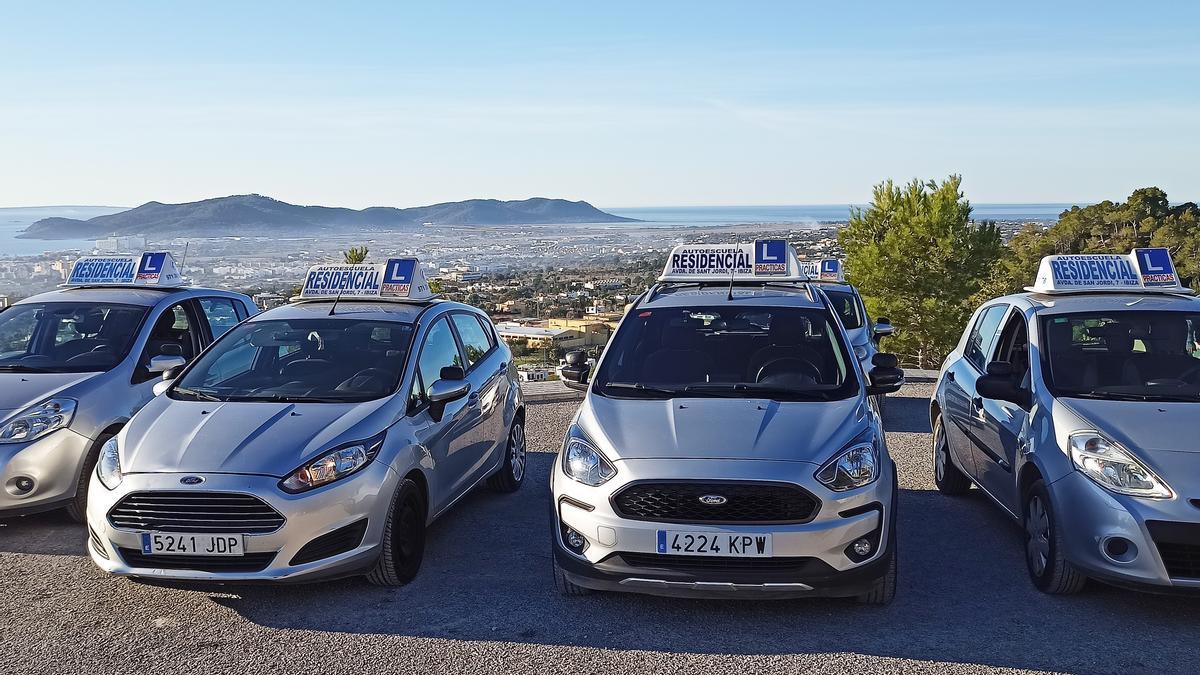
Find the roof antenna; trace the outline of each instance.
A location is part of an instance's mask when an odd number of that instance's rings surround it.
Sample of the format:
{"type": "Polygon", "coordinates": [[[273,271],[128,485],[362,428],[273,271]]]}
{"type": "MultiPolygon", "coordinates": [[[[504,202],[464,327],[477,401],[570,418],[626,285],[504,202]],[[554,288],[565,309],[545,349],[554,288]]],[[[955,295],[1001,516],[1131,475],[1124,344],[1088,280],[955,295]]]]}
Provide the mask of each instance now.
{"type": "Polygon", "coordinates": [[[732,268],[731,268],[729,285],[728,290],[727,301],[731,301],[734,299],[733,294],[734,282],[735,278],[735,274],[732,268]]]}
{"type": "Polygon", "coordinates": [[[178,267],[178,273],[181,280],[183,279],[186,261],[187,259],[188,249],[190,242],[185,242],[185,249],[183,253],[182,259],[178,267]]]}
{"type": "Polygon", "coordinates": [[[335,313],[336,307],[339,301],[342,293],[340,289],[334,301],[328,314],[328,316],[333,316],[335,313]]]}

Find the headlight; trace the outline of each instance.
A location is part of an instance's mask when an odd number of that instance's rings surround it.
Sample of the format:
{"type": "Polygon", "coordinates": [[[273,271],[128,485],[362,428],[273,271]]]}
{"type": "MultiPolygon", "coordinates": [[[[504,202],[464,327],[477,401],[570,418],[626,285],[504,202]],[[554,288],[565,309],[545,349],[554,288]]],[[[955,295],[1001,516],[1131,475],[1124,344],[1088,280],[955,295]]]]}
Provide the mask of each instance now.
{"type": "Polygon", "coordinates": [[[280,489],[293,494],[303,492],[342,479],[362,469],[376,457],[384,441],[384,433],[367,440],[345,444],[329,451],[295,470],[279,483],[280,489]]]}
{"type": "Polygon", "coordinates": [[[53,398],[32,407],[11,418],[0,427],[0,443],[14,443],[31,441],[68,426],[72,420],[76,407],[76,401],[68,398],[53,398]]]}
{"type": "Polygon", "coordinates": [[[587,441],[579,435],[573,428],[563,453],[563,469],[565,474],[574,480],[592,487],[598,486],[610,480],[617,472],[614,466],[596,449],[587,441]]]}
{"type": "Polygon", "coordinates": [[[864,486],[879,478],[879,454],[873,442],[855,444],[841,452],[823,466],[815,475],[816,479],[833,491],[844,491],[864,486]]]}
{"type": "Polygon", "coordinates": [[[1169,498],[1174,495],[1169,486],[1118,444],[1095,431],[1080,431],[1069,435],[1070,455],[1076,468],[1104,488],[1120,494],[1151,498],[1169,498]]]}
{"type": "Polygon", "coordinates": [[[123,476],[120,466],[118,440],[113,436],[102,446],[96,466],[97,476],[103,486],[110,490],[114,489],[121,483],[123,476]]]}

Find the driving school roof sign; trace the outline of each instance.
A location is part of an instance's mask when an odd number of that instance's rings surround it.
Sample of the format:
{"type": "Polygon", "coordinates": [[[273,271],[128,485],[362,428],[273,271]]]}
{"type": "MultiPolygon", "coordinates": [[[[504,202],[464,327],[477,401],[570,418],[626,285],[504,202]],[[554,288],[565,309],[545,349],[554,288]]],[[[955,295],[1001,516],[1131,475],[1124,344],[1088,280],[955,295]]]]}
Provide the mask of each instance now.
{"type": "Polygon", "coordinates": [[[74,262],[66,286],[143,286],[172,287],[184,285],[183,279],[176,266],[173,256],[168,252],[146,252],[139,255],[111,256],[85,256],[74,262]]]}
{"type": "Polygon", "coordinates": [[[723,244],[688,244],[676,246],[671,252],[659,281],[672,282],[749,280],[788,281],[804,281],[808,279],[800,269],[794,250],[785,240],[759,240],[753,243],[723,244]]]}
{"type": "Polygon", "coordinates": [[[415,258],[395,258],[379,264],[356,264],[315,265],[309,269],[300,295],[301,299],[348,298],[366,298],[421,301],[430,299],[434,296],[415,258]]]}
{"type": "Polygon", "coordinates": [[[817,281],[841,283],[845,281],[844,270],[841,260],[830,258],[817,261],[800,261],[800,268],[809,278],[817,281]]]}
{"type": "Polygon", "coordinates": [[[1181,286],[1168,250],[1164,248],[1138,248],[1127,255],[1109,254],[1061,255],[1043,257],[1034,285],[1026,290],[1047,294],[1077,292],[1152,292],[1191,293],[1190,289],[1181,286]]]}

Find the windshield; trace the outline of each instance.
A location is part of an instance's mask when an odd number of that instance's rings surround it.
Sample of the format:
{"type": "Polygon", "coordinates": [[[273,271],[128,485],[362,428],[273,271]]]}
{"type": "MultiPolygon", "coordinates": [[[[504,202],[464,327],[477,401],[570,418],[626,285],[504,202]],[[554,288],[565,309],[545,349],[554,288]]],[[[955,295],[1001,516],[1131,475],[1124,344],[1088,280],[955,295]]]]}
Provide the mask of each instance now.
{"type": "Polygon", "coordinates": [[[831,315],[825,310],[784,307],[740,307],[717,306],[637,310],[623,320],[594,380],[595,391],[603,396],[619,397],[668,398],[676,396],[714,396],[787,400],[832,400],[858,395],[858,385],[845,347],[831,315]]]}
{"type": "Polygon", "coordinates": [[[856,296],[852,292],[840,290],[824,290],[847,331],[863,327],[864,322],[856,296]]]}
{"type": "Polygon", "coordinates": [[[123,361],[131,348],[149,308],[130,305],[76,302],[18,304],[0,313],[0,372],[99,372],[108,371],[123,361]]]}
{"type": "Polygon", "coordinates": [[[375,399],[395,393],[402,375],[412,336],[412,324],[339,318],[334,319],[269,320],[244,323],[232,329],[198,358],[168,395],[176,399],[235,401],[325,402],[357,402],[375,399]]]}
{"type": "Polygon", "coordinates": [[[1048,386],[1055,395],[1120,400],[1200,400],[1200,351],[1197,347],[1197,332],[1200,328],[1200,314],[1174,311],[1129,311],[1119,310],[1051,316],[1041,320],[1044,339],[1043,369],[1048,386]]]}

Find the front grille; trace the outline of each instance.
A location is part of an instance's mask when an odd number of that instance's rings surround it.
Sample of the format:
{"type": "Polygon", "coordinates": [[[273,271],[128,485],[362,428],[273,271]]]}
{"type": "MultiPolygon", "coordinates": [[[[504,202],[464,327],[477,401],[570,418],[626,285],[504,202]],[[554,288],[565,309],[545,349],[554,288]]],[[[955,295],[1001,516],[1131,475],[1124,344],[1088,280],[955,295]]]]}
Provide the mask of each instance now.
{"type": "Polygon", "coordinates": [[[1147,521],[1146,525],[1154,541],[1170,577],[1175,578],[1200,578],[1200,523],[1184,523],[1161,521],[1147,521]]]}
{"type": "Polygon", "coordinates": [[[277,552],[249,553],[239,556],[158,555],[146,555],[139,549],[119,548],[118,552],[128,565],[137,568],[199,571],[217,573],[248,573],[261,571],[267,567],[275,556],[277,552]]]}
{"type": "Polygon", "coordinates": [[[257,497],[245,494],[197,491],[193,492],[140,492],[127,495],[109,513],[110,523],[116,528],[170,532],[267,534],[278,530],[284,523],[284,517],[257,497]]]}
{"type": "Polygon", "coordinates": [[[807,557],[773,557],[749,558],[673,555],[666,555],[647,553],[621,553],[620,556],[629,567],[677,570],[767,571],[790,572],[802,573],[811,569],[813,558],[807,557]]]}
{"type": "Polygon", "coordinates": [[[619,515],[627,519],[679,523],[774,524],[807,522],[815,516],[820,504],[816,498],[799,486],[783,483],[724,482],[720,481],[708,482],[677,481],[673,482],[644,482],[631,484],[620,490],[612,499],[614,508],[619,515]],[[719,504],[705,504],[700,499],[707,496],[722,497],[726,502],[719,504]]]}
{"type": "Polygon", "coordinates": [[[358,547],[362,542],[368,522],[365,518],[361,520],[318,537],[303,546],[290,561],[289,565],[298,565],[319,560],[352,550],[358,547]]]}

